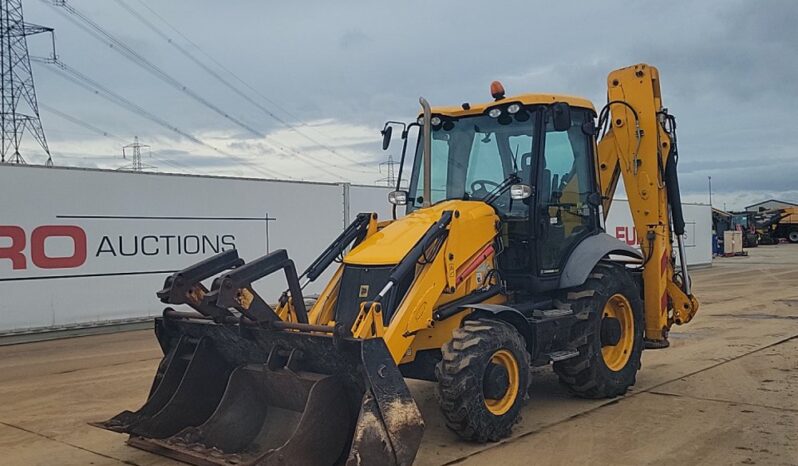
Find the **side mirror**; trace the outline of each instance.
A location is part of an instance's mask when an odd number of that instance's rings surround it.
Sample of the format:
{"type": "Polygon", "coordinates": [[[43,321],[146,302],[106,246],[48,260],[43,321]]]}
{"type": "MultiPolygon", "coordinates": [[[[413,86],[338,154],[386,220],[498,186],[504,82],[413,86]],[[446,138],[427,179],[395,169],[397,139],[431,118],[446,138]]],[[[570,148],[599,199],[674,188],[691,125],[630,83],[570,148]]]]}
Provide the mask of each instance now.
{"type": "Polygon", "coordinates": [[[388,200],[390,204],[397,205],[406,205],[407,201],[408,193],[405,191],[393,191],[388,194],[388,200]]]}
{"type": "Polygon", "coordinates": [[[390,126],[386,125],[386,126],[381,132],[381,133],[383,137],[382,146],[383,150],[387,150],[390,144],[392,135],[392,126],[390,126]]]}
{"type": "Polygon", "coordinates": [[[567,103],[561,102],[557,102],[551,105],[552,118],[554,131],[560,132],[569,130],[571,126],[571,120],[570,107],[567,103]]]}
{"type": "Polygon", "coordinates": [[[532,194],[532,189],[529,185],[523,184],[515,184],[510,186],[510,195],[511,199],[516,200],[523,200],[529,198],[532,194]]]}
{"type": "Polygon", "coordinates": [[[587,197],[587,203],[593,206],[600,206],[602,203],[602,195],[597,192],[591,192],[587,197]]]}

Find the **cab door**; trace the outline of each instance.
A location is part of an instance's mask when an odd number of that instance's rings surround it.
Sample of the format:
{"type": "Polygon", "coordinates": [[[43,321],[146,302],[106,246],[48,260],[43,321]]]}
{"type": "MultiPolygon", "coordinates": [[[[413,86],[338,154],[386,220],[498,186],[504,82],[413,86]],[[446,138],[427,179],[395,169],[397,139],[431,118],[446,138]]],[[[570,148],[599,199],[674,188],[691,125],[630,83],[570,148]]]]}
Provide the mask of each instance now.
{"type": "Polygon", "coordinates": [[[594,117],[588,110],[571,108],[571,127],[565,131],[555,131],[552,112],[546,111],[542,141],[543,147],[537,170],[536,207],[538,232],[537,245],[537,263],[538,275],[542,278],[559,275],[571,251],[582,239],[595,233],[598,229],[598,208],[588,202],[590,194],[596,192],[592,135],[585,134],[582,130],[583,124],[594,117]]]}

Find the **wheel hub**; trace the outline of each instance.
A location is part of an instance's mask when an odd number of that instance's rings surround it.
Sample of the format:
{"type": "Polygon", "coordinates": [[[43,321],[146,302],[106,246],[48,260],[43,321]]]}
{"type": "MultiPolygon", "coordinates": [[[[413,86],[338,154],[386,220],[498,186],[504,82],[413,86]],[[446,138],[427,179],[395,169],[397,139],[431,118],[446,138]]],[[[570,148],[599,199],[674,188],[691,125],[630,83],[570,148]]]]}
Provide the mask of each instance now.
{"type": "Polygon", "coordinates": [[[627,364],[634,348],[634,318],[632,306],[626,297],[619,293],[611,296],[607,301],[602,312],[602,318],[600,326],[600,337],[602,348],[602,357],[605,364],[611,371],[620,372],[627,364]]]}
{"type": "Polygon", "coordinates": [[[619,319],[612,317],[604,317],[602,320],[600,336],[602,347],[616,345],[620,342],[622,329],[619,319]]]}
{"type": "Polygon", "coordinates": [[[520,380],[520,371],[518,362],[512,352],[506,349],[500,349],[492,355],[483,375],[483,394],[485,405],[490,413],[496,416],[501,416],[509,411],[517,399],[520,380]]]}
{"type": "Polygon", "coordinates": [[[506,393],[509,386],[509,377],[507,369],[503,366],[495,363],[490,363],[486,370],[483,383],[483,392],[486,399],[499,399],[506,393]]]}

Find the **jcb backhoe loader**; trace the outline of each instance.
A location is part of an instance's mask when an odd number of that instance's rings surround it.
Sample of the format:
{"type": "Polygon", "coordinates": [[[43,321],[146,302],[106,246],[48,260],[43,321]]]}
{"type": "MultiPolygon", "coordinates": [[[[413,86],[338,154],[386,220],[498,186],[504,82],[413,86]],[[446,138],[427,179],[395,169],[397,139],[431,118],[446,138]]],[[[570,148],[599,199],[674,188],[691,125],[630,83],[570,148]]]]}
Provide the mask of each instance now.
{"type": "MultiPolygon", "coordinates": [[[[492,83],[492,102],[431,109],[423,98],[420,118],[402,129],[405,150],[410,130],[420,132],[408,189],[391,192],[389,201],[407,210],[401,218],[379,222],[375,213],[361,214],[300,276],[283,249],[245,264],[232,249],[172,275],[158,295],[165,304],[190,306],[194,311],[165,310],[154,326],[164,354],[146,403],[136,412],[125,411],[98,426],[130,434],[131,445],[196,464],[355,464],[404,465],[412,463],[421,441],[424,423],[403,377],[437,381],[441,409],[449,428],[470,442],[496,441],[509,435],[528,394],[530,367],[552,364],[561,381],[580,397],[618,397],[634,384],[643,348],[666,347],[670,326],[690,322],[699,306],[692,295],[682,241],[684,227],[676,171],[678,157],[675,120],[662,105],[658,69],[642,64],[611,72],[608,79],[608,102],[597,115],[589,100],[561,95],[523,94],[508,98],[499,82],[492,83]],[[604,233],[602,226],[621,176],[642,243],[639,251],[604,233]],[[272,307],[253,289],[252,282],[282,269],[289,288],[272,307]],[[301,291],[337,260],[339,265],[315,303],[308,311],[301,291]],[[209,289],[201,283],[218,274],[209,289]]],[[[388,147],[395,124],[390,121],[383,132],[383,145],[388,147]]]]}

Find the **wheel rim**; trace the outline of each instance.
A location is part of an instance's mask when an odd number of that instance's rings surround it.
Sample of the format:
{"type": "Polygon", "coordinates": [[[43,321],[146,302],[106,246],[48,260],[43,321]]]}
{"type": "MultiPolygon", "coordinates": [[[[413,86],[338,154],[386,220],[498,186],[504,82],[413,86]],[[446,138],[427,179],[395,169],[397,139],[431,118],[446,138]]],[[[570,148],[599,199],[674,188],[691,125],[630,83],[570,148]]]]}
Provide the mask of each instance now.
{"type": "Polygon", "coordinates": [[[501,349],[492,354],[490,363],[502,366],[506,370],[508,382],[507,387],[503,395],[498,398],[485,398],[485,405],[490,412],[495,415],[503,415],[512,407],[516,399],[519,385],[519,366],[517,360],[509,350],[501,349]]]}
{"type": "Polygon", "coordinates": [[[616,345],[607,345],[602,347],[602,357],[607,367],[611,370],[616,372],[622,370],[630,359],[634,344],[634,319],[632,306],[626,298],[620,294],[615,294],[609,298],[603,309],[603,318],[610,318],[617,319],[620,325],[620,337],[616,345]]]}

